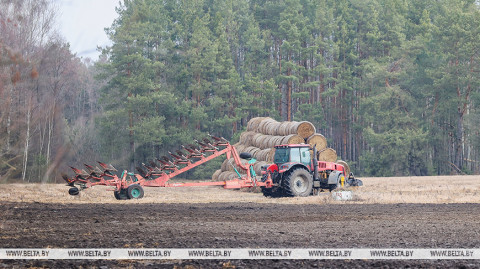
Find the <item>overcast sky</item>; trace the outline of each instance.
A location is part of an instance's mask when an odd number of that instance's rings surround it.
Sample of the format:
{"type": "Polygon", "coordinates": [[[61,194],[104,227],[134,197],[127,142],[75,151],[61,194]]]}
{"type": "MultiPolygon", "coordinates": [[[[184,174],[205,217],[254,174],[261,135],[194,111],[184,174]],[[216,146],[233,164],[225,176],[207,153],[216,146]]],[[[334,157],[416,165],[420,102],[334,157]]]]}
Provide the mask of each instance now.
{"type": "Polygon", "coordinates": [[[111,44],[105,33],[104,28],[110,27],[117,15],[114,8],[118,6],[119,0],[56,0],[59,10],[58,22],[59,26],[58,28],[65,39],[70,43],[71,51],[79,56],[84,58],[89,57],[93,60],[97,60],[100,53],[96,50],[97,46],[103,47],[111,44]]]}

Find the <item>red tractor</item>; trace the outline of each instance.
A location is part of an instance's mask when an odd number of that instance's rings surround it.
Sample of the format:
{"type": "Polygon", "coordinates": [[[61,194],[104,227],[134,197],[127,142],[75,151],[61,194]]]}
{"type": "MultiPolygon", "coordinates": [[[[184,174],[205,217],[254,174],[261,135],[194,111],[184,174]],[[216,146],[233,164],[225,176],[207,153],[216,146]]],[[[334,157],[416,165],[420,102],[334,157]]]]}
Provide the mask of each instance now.
{"type": "Polygon", "coordinates": [[[283,145],[275,146],[274,164],[262,166],[262,183],[271,180],[273,187],[261,187],[264,196],[271,197],[294,196],[299,196],[303,197],[318,193],[322,189],[327,189],[331,191],[340,186],[363,186],[362,180],[355,179],[353,173],[349,173],[347,178],[346,173],[350,172],[342,164],[330,162],[318,161],[315,146],[313,150],[313,158],[311,158],[310,145],[306,144],[294,144],[290,145],[283,145]]]}
{"type": "MultiPolygon", "coordinates": [[[[264,195],[269,197],[286,196],[307,196],[317,192],[321,189],[334,189],[339,185],[361,186],[363,182],[354,178],[352,173],[346,180],[345,176],[348,172],[345,165],[329,162],[320,162],[315,158],[311,159],[309,145],[302,144],[296,145],[284,145],[276,146],[274,164],[262,167],[262,177],[258,179],[253,168],[255,161],[249,153],[238,154],[235,148],[225,138],[212,136],[213,141],[205,138],[201,141],[196,141],[198,146],[194,145],[182,146],[185,151],[179,150],[174,153],[169,152],[173,159],[164,156],[149,163],[137,168],[140,174],[135,174],[124,170],[120,176],[116,175],[117,170],[111,165],[99,162],[101,168],[89,165],[85,165],[88,171],[71,167],[76,175],[71,178],[66,175],[62,175],[70,188],[69,195],[78,195],[80,191],[96,185],[102,185],[114,187],[114,197],[119,200],[143,198],[144,194],[143,187],[177,187],[200,186],[222,186],[227,189],[261,187],[264,195]],[[224,154],[229,159],[233,159],[237,167],[241,170],[242,174],[234,167],[238,177],[230,180],[207,182],[169,183],[170,179],[224,154]],[[241,162],[240,158],[250,159],[247,163],[241,162]]],[[[316,149],[313,156],[317,156],[316,149]]]]}

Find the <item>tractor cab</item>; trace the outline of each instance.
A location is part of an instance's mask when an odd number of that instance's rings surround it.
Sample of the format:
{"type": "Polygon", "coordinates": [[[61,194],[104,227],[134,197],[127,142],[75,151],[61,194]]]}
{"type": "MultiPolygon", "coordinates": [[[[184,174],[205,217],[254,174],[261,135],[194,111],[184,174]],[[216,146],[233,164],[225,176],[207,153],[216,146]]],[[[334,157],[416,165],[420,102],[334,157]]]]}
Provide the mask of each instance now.
{"type": "Polygon", "coordinates": [[[290,145],[279,145],[275,147],[274,163],[279,167],[288,166],[283,164],[289,164],[300,163],[311,169],[311,163],[310,146],[303,144],[292,144],[290,145]]]}
{"type": "Polygon", "coordinates": [[[351,186],[361,186],[362,182],[354,178],[353,176],[345,177],[346,172],[343,164],[336,163],[332,162],[318,161],[316,157],[316,150],[314,146],[312,159],[310,145],[306,144],[291,144],[287,145],[279,145],[275,146],[274,164],[262,166],[262,182],[271,181],[272,187],[266,186],[261,188],[264,196],[271,197],[296,196],[304,197],[324,189],[334,190],[338,186],[344,186],[344,184],[351,186]]]}

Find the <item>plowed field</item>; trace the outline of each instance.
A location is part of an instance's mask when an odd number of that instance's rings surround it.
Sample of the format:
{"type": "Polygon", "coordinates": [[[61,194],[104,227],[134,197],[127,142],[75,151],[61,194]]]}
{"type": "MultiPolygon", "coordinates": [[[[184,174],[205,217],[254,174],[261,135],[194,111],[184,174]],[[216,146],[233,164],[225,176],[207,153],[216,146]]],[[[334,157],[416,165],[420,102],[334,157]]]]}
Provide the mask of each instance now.
{"type": "MultiPolygon", "coordinates": [[[[476,177],[400,178],[365,179],[365,186],[355,190],[355,201],[334,202],[327,192],[315,197],[274,199],[264,198],[261,194],[226,190],[218,188],[146,188],[144,200],[115,201],[112,194],[102,187],[97,187],[87,190],[78,197],[71,197],[66,194],[68,187],[60,185],[24,185],[20,184],[0,185],[0,248],[234,248],[454,248],[480,248],[480,212],[478,186],[480,179],[476,177]]],[[[234,268],[300,268],[333,267],[363,268],[372,267],[450,267],[479,268],[479,260],[413,260],[335,260],[173,260],[167,261],[145,260],[0,260],[0,267],[93,268],[234,268]]]]}

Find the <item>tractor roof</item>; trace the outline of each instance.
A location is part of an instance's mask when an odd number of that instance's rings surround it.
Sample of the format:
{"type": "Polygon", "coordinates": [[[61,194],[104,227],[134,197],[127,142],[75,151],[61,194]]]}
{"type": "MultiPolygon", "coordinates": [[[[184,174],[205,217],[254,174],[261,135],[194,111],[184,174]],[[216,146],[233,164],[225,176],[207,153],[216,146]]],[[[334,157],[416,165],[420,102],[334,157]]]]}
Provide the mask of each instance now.
{"type": "Polygon", "coordinates": [[[278,145],[274,147],[277,148],[295,148],[302,147],[302,148],[306,147],[310,147],[310,145],[308,144],[284,144],[282,145],[278,145]]]}

